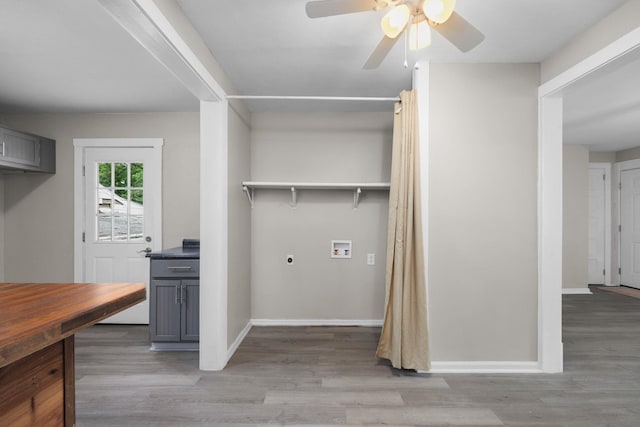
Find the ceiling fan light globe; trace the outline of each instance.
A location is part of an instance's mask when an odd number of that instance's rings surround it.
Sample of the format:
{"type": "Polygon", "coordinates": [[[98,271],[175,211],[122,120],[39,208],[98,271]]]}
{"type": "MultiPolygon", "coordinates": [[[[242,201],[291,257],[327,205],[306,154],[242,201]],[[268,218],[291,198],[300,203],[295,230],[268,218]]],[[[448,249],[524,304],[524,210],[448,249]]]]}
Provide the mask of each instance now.
{"type": "Polygon", "coordinates": [[[409,7],[405,4],[401,4],[390,10],[381,20],[381,26],[384,33],[387,37],[394,39],[404,30],[410,18],[411,14],[409,7]]]}
{"type": "Polygon", "coordinates": [[[422,5],[422,9],[425,15],[429,20],[438,24],[441,24],[447,21],[451,16],[455,8],[455,0],[425,0],[422,5]]]}
{"type": "Polygon", "coordinates": [[[412,24],[409,29],[409,50],[417,50],[425,48],[431,45],[431,29],[429,26],[427,21],[423,19],[423,20],[417,23],[412,24]]]}

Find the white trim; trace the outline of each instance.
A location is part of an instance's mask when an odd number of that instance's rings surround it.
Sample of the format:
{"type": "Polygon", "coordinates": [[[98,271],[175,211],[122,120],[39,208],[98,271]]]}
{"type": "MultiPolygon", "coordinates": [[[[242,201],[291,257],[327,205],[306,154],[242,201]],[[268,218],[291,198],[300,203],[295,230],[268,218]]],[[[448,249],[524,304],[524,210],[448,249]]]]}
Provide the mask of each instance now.
{"type": "Polygon", "coordinates": [[[604,182],[605,188],[605,219],[604,217],[605,225],[605,261],[604,259],[605,267],[604,284],[611,282],[611,256],[612,258],[611,249],[612,245],[611,224],[612,213],[611,180],[611,163],[607,162],[589,162],[589,169],[605,169],[605,178],[604,182]]]}
{"type": "Polygon", "coordinates": [[[73,143],[74,147],[108,148],[120,147],[131,148],[153,148],[157,149],[163,146],[163,138],[74,138],[73,143]]]}
{"type": "Polygon", "coordinates": [[[157,167],[157,192],[153,198],[153,205],[149,208],[154,210],[155,220],[153,233],[154,237],[153,247],[158,249],[162,248],[162,154],[163,138],[73,138],[74,152],[74,267],[74,282],[85,282],[84,267],[84,249],[82,238],[85,223],[84,212],[84,185],[83,172],[85,149],[90,148],[152,148],[153,161],[157,167]]]}
{"type": "Polygon", "coordinates": [[[444,361],[433,361],[429,371],[419,371],[427,373],[484,373],[542,373],[543,371],[537,362],[503,361],[472,361],[466,362],[454,361],[450,362],[444,361]]]}
{"type": "Polygon", "coordinates": [[[228,316],[228,165],[228,101],[212,102],[202,101],[200,107],[200,233],[201,237],[200,260],[200,370],[222,370],[227,362],[228,345],[227,340],[228,316]]]}
{"type": "Polygon", "coordinates": [[[557,146],[562,143],[562,91],[571,84],[591,74],[640,45],[640,28],[637,28],[539,87],[539,150],[538,215],[539,295],[538,349],[540,366],[544,372],[562,372],[563,354],[561,336],[562,323],[561,306],[561,276],[562,252],[555,245],[561,247],[562,237],[562,151],[557,146]]]}
{"type": "MultiPolygon", "coordinates": [[[[616,164],[619,173],[620,172],[626,170],[639,169],[640,167],[640,159],[632,159],[634,160],[630,160],[618,162],[616,164]]],[[[618,183],[620,182],[619,180],[618,183]]]]}
{"type": "Polygon", "coordinates": [[[623,36],[565,71],[557,76],[542,84],[539,88],[539,96],[543,97],[554,94],[558,91],[565,88],[614,61],[634,49],[640,45],[640,27],[623,36]]]}
{"type": "MultiPolygon", "coordinates": [[[[632,160],[622,161],[614,164],[614,169],[616,196],[614,199],[614,210],[618,228],[621,224],[621,172],[631,170],[640,169],[640,159],[634,159],[632,160]]],[[[616,281],[612,280],[615,286],[619,286],[621,283],[621,276],[618,272],[621,267],[621,245],[620,232],[616,231],[614,240],[617,251],[617,262],[616,281]]]]}
{"type": "Polygon", "coordinates": [[[400,97],[347,97],[325,96],[265,96],[243,95],[227,95],[226,98],[229,99],[263,100],[306,100],[329,101],[342,101],[365,102],[396,102],[400,101],[400,97]]]}
{"type": "Polygon", "coordinates": [[[252,319],[250,323],[254,326],[351,326],[374,327],[381,327],[383,323],[383,319],[252,319]]]}
{"type": "Polygon", "coordinates": [[[226,361],[228,362],[233,356],[243,341],[250,331],[253,325],[251,320],[249,320],[246,325],[236,338],[232,344],[228,347],[226,361]]]}
{"type": "Polygon", "coordinates": [[[545,97],[539,99],[539,137],[538,215],[538,360],[542,369],[546,372],[562,372],[563,361],[562,340],[562,307],[561,303],[562,273],[562,175],[563,171],[562,158],[562,97],[545,97]]]}
{"type": "Polygon", "coordinates": [[[562,290],[562,294],[565,295],[591,295],[592,293],[590,289],[588,288],[563,288],[562,290]]]}
{"type": "Polygon", "coordinates": [[[202,93],[202,91],[195,91],[194,94],[202,101],[225,101],[226,93],[197,55],[185,41],[157,5],[155,0],[133,0],[149,19],[158,30],[161,35],[179,56],[182,61],[191,69],[194,74],[206,87],[209,93],[202,93]]]}

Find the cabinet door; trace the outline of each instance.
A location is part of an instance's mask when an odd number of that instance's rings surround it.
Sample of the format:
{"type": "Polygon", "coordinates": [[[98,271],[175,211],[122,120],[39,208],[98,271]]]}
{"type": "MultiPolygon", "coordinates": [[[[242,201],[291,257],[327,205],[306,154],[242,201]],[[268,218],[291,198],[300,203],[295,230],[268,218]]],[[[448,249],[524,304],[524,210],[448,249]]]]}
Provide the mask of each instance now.
{"type": "Polygon", "coordinates": [[[182,306],[181,337],[183,341],[199,341],[199,280],[182,280],[182,306]]]}
{"type": "Polygon", "coordinates": [[[38,137],[20,133],[6,129],[2,130],[2,160],[9,161],[21,165],[36,166],[40,166],[40,141],[38,137]]]}
{"type": "Polygon", "coordinates": [[[181,282],[178,280],[151,280],[150,319],[150,329],[151,341],[180,341],[181,307],[181,282]]]}

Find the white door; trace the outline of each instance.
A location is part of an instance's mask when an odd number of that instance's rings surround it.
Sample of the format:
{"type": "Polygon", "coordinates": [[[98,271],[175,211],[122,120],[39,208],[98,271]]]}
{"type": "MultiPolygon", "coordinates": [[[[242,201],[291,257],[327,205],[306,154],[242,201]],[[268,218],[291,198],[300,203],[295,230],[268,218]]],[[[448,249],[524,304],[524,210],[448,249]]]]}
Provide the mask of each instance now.
{"type": "Polygon", "coordinates": [[[605,208],[606,204],[605,193],[605,171],[601,168],[589,168],[589,207],[588,252],[588,284],[605,284],[605,249],[606,239],[605,208]]]}
{"type": "Polygon", "coordinates": [[[640,288],[640,169],[633,169],[621,171],[620,214],[620,250],[621,284],[637,288],[640,288]]]}
{"type": "MultiPolygon", "coordinates": [[[[145,282],[149,296],[149,260],[145,256],[148,251],[160,249],[158,243],[159,218],[158,211],[160,193],[160,164],[154,156],[153,148],[138,148],[118,147],[114,148],[84,148],[84,281],[100,283],[107,282],[145,282]]],[[[147,324],[149,319],[148,300],[106,319],[104,323],[118,323],[147,324]]]]}

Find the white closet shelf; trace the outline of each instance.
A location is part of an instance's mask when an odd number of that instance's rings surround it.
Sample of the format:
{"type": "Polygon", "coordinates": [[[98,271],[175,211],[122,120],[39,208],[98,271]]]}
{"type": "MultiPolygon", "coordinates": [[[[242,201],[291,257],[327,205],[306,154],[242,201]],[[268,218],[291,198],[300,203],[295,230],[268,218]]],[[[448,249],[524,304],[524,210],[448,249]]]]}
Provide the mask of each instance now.
{"type": "Polygon", "coordinates": [[[246,193],[252,208],[254,206],[253,197],[253,193],[254,189],[285,189],[290,191],[292,196],[292,207],[296,207],[297,197],[296,191],[300,190],[350,190],[354,192],[353,208],[356,209],[358,207],[360,195],[363,190],[389,190],[390,186],[389,182],[367,183],[323,183],[301,182],[279,182],[257,181],[242,181],[242,189],[246,193]]]}

